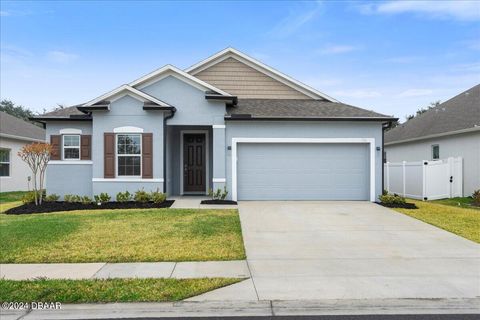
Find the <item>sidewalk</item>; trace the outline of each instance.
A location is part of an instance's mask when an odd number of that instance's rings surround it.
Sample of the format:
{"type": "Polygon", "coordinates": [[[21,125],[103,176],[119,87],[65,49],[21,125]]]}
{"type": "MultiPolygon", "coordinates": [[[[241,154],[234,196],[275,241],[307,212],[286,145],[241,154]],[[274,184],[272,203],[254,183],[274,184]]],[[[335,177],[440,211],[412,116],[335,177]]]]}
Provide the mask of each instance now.
{"type": "Polygon", "coordinates": [[[24,280],[42,277],[53,279],[95,279],[118,278],[174,278],[179,279],[213,277],[248,278],[250,275],[246,260],[240,260],[238,261],[218,261],[196,262],[161,262],[129,263],[73,263],[51,264],[0,264],[0,278],[15,280],[24,280]]]}
{"type": "Polygon", "coordinates": [[[454,314],[459,315],[476,314],[480,313],[480,298],[471,299],[383,299],[361,300],[339,300],[281,301],[275,300],[236,302],[229,301],[217,302],[181,302],[159,303],[123,303],[62,305],[60,310],[0,310],[1,320],[12,320],[20,319],[24,320],[45,319],[126,319],[130,318],[143,319],[150,319],[170,317],[219,317],[260,316],[273,317],[277,316],[324,315],[368,315],[417,314],[454,314]]]}

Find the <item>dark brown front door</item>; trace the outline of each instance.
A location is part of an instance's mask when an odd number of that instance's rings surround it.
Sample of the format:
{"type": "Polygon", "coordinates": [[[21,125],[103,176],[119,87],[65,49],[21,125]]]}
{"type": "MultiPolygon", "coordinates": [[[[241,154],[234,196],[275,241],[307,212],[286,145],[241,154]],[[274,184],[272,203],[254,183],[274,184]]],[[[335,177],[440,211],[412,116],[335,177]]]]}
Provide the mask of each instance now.
{"type": "Polygon", "coordinates": [[[183,167],[184,165],[184,192],[205,192],[206,188],[205,174],[206,170],[205,140],[205,134],[184,134],[183,167]]]}

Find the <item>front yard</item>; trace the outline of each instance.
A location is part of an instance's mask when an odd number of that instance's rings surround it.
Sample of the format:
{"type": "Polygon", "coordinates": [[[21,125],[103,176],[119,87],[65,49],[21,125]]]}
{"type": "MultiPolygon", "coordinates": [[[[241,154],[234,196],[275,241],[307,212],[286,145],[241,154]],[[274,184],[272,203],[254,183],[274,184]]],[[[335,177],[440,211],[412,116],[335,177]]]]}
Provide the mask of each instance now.
{"type": "Polygon", "coordinates": [[[0,280],[0,302],[21,302],[42,301],[66,303],[96,303],[119,302],[151,302],[178,301],[238,282],[243,279],[219,278],[203,278],[201,279],[119,279],[97,280],[42,280],[22,281],[0,280]]]}
{"type": "Polygon", "coordinates": [[[407,199],[407,202],[416,204],[419,209],[408,209],[398,208],[392,209],[397,211],[446,230],[473,241],[480,243],[480,234],[479,230],[480,222],[480,210],[471,208],[467,208],[460,206],[452,206],[452,204],[456,202],[451,200],[449,204],[441,204],[441,201],[446,201],[448,200],[443,200],[432,202],[416,201],[418,200],[407,199]]]}
{"type": "Polygon", "coordinates": [[[85,262],[135,262],[233,260],[245,259],[245,255],[239,218],[237,210],[176,209],[166,209],[96,210],[24,215],[17,216],[0,214],[0,263],[52,263],[85,262]]]}

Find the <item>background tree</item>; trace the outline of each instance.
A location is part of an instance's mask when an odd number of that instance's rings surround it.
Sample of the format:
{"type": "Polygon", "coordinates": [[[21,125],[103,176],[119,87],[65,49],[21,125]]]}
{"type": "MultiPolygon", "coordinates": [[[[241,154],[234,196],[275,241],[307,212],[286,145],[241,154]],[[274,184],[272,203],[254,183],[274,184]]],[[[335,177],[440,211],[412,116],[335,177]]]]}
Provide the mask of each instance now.
{"type": "Polygon", "coordinates": [[[405,117],[407,121],[413,119],[413,118],[422,114],[433,108],[434,108],[440,105],[441,103],[441,101],[439,100],[437,101],[432,102],[426,107],[421,107],[417,110],[415,114],[412,114],[408,115],[405,117]]]}
{"type": "Polygon", "coordinates": [[[24,120],[30,122],[29,118],[35,115],[30,109],[21,105],[15,105],[12,101],[5,99],[0,102],[0,111],[2,111],[6,113],[16,117],[24,120]]]}
{"type": "Polygon", "coordinates": [[[22,148],[18,153],[18,155],[23,161],[27,163],[32,171],[33,179],[33,186],[35,202],[36,205],[42,204],[43,196],[44,177],[48,162],[50,159],[52,148],[51,144],[45,143],[32,143],[24,146],[22,148]],[[38,177],[39,185],[37,185],[37,175],[38,177]]]}

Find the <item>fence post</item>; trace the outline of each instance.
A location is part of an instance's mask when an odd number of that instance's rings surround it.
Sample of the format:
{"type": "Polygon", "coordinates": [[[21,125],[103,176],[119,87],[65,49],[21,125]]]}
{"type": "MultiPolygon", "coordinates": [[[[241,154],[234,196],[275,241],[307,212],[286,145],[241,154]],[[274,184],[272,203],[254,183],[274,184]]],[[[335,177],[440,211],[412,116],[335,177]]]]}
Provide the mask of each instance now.
{"type": "Polygon", "coordinates": [[[389,166],[389,162],[386,162],[386,180],[387,178],[386,189],[389,194],[390,192],[390,179],[389,166]]]}
{"type": "Polygon", "coordinates": [[[424,201],[428,200],[428,198],[426,192],[426,173],[428,162],[429,161],[423,160],[422,161],[422,201],[424,201]]]}
{"type": "Polygon", "coordinates": [[[402,162],[403,178],[403,197],[407,196],[406,195],[406,161],[404,161],[402,162]]]}
{"type": "Polygon", "coordinates": [[[453,184],[455,177],[453,177],[453,171],[454,173],[453,167],[454,163],[454,159],[453,157],[449,157],[447,160],[448,164],[448,168],[449,188],[449,198],[452,198],[453,190],[453,184]]]}

